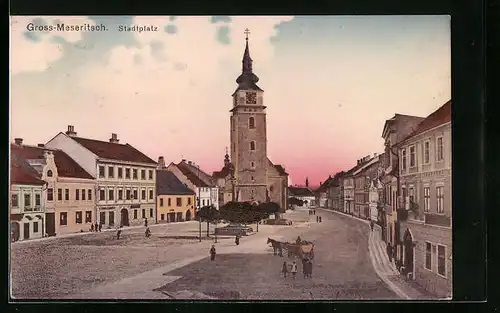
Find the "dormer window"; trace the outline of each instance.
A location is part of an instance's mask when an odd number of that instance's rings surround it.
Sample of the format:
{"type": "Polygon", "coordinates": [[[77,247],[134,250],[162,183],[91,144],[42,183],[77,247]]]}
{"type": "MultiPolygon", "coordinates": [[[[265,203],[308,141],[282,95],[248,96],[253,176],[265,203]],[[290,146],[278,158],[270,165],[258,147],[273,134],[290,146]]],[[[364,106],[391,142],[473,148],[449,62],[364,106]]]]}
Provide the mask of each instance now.
{"type": "Polygon", "coordinates": [[[50,170],[48,170],[47,173],[47,177],[53,177],[53,172],[50,170]]]}

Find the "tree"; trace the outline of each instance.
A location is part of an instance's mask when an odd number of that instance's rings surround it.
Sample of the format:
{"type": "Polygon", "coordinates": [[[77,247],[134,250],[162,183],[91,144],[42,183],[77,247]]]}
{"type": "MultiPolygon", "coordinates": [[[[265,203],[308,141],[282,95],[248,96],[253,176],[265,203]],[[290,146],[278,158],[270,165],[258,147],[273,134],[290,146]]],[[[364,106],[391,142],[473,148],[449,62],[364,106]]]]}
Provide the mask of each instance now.
{"type": "Polygon", "coordinates": [[[259,218],[260,214],[254,205],[248,202],[228,202],[220,208],[219,212],[221,218],[231,223],[244,224],[249,224],[255,222],[259,218]]]}
{"type": "Polygon", "coordinates": [[[205,206],[200,209],[198,213],[201,220],[202,221],[207,223],[207,237],[209,237],[209,224],[215,222],[219,220],[219,211],[212,205],[208,206],[205,206]]]}
{"type": "Polygon", "coordinates": [[[289,201],[290,205],[303,206],[304,202],[304,201],[295,197],[291,197],[289,201]]]}
{"type": "Polygon", "coordinates": [[[278,203],[272,202],[265,202],[267,203],[262,203],[259,205],[259,209],[258,211],[265,213],[266,213],[266,216],[262,218],[267,218],[269,215],[274,214],[276,218],[279,218],[279,214],[281,210],[281,208],[278,203]]]}

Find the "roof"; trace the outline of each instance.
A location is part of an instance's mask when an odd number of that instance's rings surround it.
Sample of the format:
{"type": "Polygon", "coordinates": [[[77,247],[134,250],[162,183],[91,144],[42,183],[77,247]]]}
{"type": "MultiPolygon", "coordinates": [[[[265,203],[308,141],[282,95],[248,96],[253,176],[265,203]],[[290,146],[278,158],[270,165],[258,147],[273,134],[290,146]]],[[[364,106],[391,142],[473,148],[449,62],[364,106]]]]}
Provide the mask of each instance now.
{"type": "Polygon", "coordinates": [[[316,193],[325,192],[329,186],[333,178],[330,175],[315,191],[316,193]]]}
{"type": "Polygon", "coordinates": [[[195,195],[195,192],[187,187],[171,172],[167,170],[157,170],[156,183],[156,187],[157,195],[195,195]]]}
{"type": "Polygon", "coordinates": [[[128,144],[112,143],[110,142],[97,140],[84,138],[71,136],[71,138],[101,158],[124,161],[133,162],[152,164],[156,165],[156,162],[132,146],[128,144]]]}
{"type": "Polygon", "coordinates": [[[283,176],[287,176],[289,175],[284,168],[280,165],[274,165],[275,169],[277,170],[279,174],[283,176]]]}
{"type": "Polygon", "coordinates": [[[64,152],[60,150],[56,149],[46,149],[48,148],[30,146],[26,145],[20,146],[13,144],[11,144],[11,151],[15,152],[19,156],[27,160],[41,159],[45,159],[44,154],[45,151],[52,151],[54,156],[54,161],[57,168],[58,176],[65,177],[88,179],[95,179],[86,171],[75,161],[68,155],[64,152]]]}
{"type": "Polygon", "coordinates": [[[25,161],[23,157],[18,155],[13,151],[11,154],[11,166],[10,180],[11,184],[25,184],[44,185],[45,183],[39,176],[35,169],[34,169],[25,161]]]}
{"type": "Polygon", "coordinates": [[[375,164],[380,161],[379,155],[376,155],[378,156],[372,158],[366,162],[363,163],[357,170],[352,173],[352,175],[356,175],[360,173],[363,170],[367,170],[365,169],[369,168],[375,164]]]}
{"type": "Polygon", "coordinates": [[[447,102],[435,111],[428,116],[421,122],[417,125],[416,129],[400,142],[401,144],[410,138],[429,130],[444,124],[451,122],[451,100],[447,102]]]}
{"type": "Polygon", "coordinates": [[[197,167],[190,165],[187,163],[183,161],[182,161],[176,165],[183,174],[197,187],[213,187],[213,185],[211,181],[208,180],[206,176],[210,176],[197,167]]]}
{"type": "Polygon", "coordinates": [[[224,178],[228,176],[231,172],[231,164],[227,164],[229,165],[225,165],[220,171],[214,171],[212,177],[217,178],[224,178]]]}
{"type": "Polygon", "coordinates": [[[303,187],[295,187],[289,186],[291,187],[288,187],[290,195],[292,196],[303,197],[315,197],[315,195],[309,188],[303,187]]]}

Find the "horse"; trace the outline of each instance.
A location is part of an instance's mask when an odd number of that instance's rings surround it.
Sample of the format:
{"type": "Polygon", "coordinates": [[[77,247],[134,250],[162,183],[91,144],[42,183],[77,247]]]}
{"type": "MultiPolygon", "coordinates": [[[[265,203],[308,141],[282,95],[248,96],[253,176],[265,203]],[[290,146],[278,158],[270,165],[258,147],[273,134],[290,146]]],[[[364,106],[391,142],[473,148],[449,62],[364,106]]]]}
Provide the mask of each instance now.
{"type": "Polygon", "coordinates": [[[279,255],[280,257],[284,256],[282,254],[282,243],[276,240],[269,238],[268,237],[267,244],[271,243],[273,250],[273,255],[279,255]]]}

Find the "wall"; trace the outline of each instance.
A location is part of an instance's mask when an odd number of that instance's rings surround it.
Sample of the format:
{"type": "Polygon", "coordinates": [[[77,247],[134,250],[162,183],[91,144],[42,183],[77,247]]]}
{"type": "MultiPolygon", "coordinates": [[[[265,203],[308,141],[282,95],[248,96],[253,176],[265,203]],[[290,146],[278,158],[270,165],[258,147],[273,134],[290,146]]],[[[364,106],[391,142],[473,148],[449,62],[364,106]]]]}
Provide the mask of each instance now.
{"type": "Polygon", "coordinates": [[[176,213],[175,221],[179,221],[177,218],[177,213],[182,213],[182,219],[186,221],[186,215],[189,210],[190,214],[190,218],[191,220],[195,218],[195,212],[194,208],[195,200],[195,195],[158,195],[157,198],[157,207],[156,205],[158,220],[159,223],[165,223],[169,220],[168,213],[176,213]],[[181,198],[181,206],[177,206],[176,198],[181,198]],[[170,199],[170,207],[169,204],[168,199],[170,199]]]}
{"type": "MultiPolygon", "coordinates": [[[[24,216],[18,221],[11,220],[11,224],[17,223],[19,230],[19,240],[25,240],[37,238],[41,238],[43,236],[45,229],[44,225],[45,215],[45,202],[43,196],[42,186],[32,185],[28,185],[12,184],[10,188],[10,194],[9,205],[11,214],[18,214],[24,216]],[[29,238],[24,238],[24,225],[29,223],[29,238]],[[26,194],[30,194],[30,205],[26,207],[24,200],[26,194]],[[18,206],[14,207],[12,201],[12,195],[17,195],[18,202],[18,206]],[[36,205],[35,199],[35,195],[40,195],[40,205],[36,205]],[[38,224],[38,231],[35,232],[34,224],[38,224]]],[[[11,225],[11,232],[14,229],[11,225]]]]}

